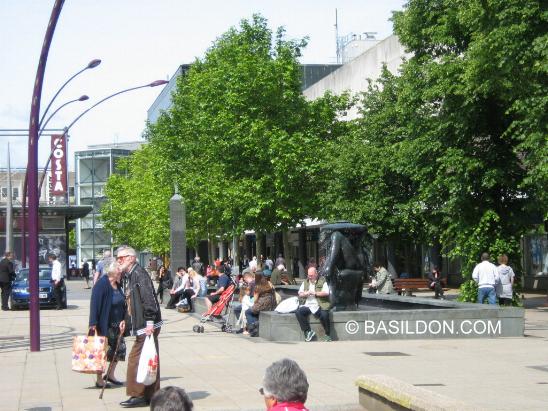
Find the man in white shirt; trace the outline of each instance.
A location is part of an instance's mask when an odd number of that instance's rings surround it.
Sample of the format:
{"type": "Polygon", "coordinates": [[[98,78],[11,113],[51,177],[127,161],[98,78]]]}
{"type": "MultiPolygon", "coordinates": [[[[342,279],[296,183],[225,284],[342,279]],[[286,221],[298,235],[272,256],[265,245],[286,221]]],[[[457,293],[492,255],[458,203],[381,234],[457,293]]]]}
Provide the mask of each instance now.
{"type": "Polygon", "coordinates": [[[176,305],[181,298],[185,289],[189,276],[184,267],[178,267],[176,275],[176,279],[172,288],[169,292],[170,294],[170,299],[165,308],[171,309],[175,309],[176,305]]]}
{"type": "Polygon", "coordinates": [[[62,265],[58,260],[56,254],[50,254],[48,257],[50,263],[52,267],[51,279],[53,283],[53,292],[55,297],[56,303],[56,310],[61,310],[63,305],[62,302],[62,291],[64,284],[64,280],[62,272],[62,265]]]}
{"type": "Polygon", "coordinates": [[[496,304],[495,285],[501,280],[496,266],[489,261],[490,256],[485,251],[481,256],[481,262],[475,266],[472,275],[472,277],[477,284],[478,282],[478,294],[477,303],[483,304],[485,298],[487,298],[489,304],[496,304]]]}
{"type": "Polygon", "coordinates": [[[316,267],[309,267],[307,275],[307,279],[302,283],[298,293],[300,305],[295,314],[305,337],[305,341],[309,342],[314,338],[315,332],[310,327],[309,316],[312,314],[319,319],[325,331],[324,341],[331,341],[330,332],[329,316],[330,302],[329,298],[330,292],[329,287],[324,277],[319,277],[316,267]]]}

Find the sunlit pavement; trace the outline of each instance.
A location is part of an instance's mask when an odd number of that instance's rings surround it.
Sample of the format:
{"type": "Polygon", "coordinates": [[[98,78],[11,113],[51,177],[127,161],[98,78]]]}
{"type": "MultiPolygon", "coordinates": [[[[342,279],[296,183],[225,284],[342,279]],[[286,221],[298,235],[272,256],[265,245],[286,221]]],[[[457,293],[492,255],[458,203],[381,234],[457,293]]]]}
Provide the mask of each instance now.
{"type": "MultiPolygon", "coordinates": [[[[170,310],[162,310],[167,323],[160,334],[161,376],[162,386],[174,385],[182,387],[190,394],[197,410],[264,410],[264,402],[258,391],[265,368],[274,361],[284,357],[295,359],[306,372],[310,385],[307,406],[313,410],[358,410],[358,391],[353,382],[360,374],[385,374],[465,402],[480,409],[521,410],[548,410],[548,308],[541,307],[546,298],[541,295],[527,295],[526,309],[526,337],[520,338],[414,340],[272,343],[261,339],[223,333],[215,326],[207,325],[204,334],[192,333],[192,326],[198,323],[196,318],[170,310]]],[[[87,328],[90,290],[84,289],[82,281],[68,281],[69,308],[63,311],[41,310],[41,352],[29,352],[29,311],[0,312],[0,362],[1,410],[120,410],[118,403],[126,398],[124,387],[107,389],[102,400],[98,400],[99,392],[94,386],[94,376],[71,372],[71,354],[72,336],[86,333],[87,328]]],[[[118,379],[125,380],[125,363],[121,363],[116,373],[118,379]]],[[[132,341],[131,336],[128,340],[128,351],[132,341]]]]}

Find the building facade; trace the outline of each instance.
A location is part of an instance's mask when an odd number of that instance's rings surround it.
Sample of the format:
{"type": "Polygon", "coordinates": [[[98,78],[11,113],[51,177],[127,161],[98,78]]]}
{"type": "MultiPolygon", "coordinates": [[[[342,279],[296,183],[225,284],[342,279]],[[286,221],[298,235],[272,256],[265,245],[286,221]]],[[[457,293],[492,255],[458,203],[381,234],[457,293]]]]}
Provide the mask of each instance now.
{"type": "Polygon", "coordinates": [[[91,145],[85,150],[75,152],[75,169],[74,176],[75,200],[77,205],[86,205],[91,206],[91,212],[83,218],[76,221],[76,260],[80,267],[84,258],[94,263],[100,259],[104,250],[112,250],[112,236],[110,232],[104,229],[101,219],[101,208],[106,199],[105,188],[108,178],[114,173],[118,172],[118,160],[128,156],[134,151],[139,148],[142,142],[131,142],[106,145],[91,145]]]}

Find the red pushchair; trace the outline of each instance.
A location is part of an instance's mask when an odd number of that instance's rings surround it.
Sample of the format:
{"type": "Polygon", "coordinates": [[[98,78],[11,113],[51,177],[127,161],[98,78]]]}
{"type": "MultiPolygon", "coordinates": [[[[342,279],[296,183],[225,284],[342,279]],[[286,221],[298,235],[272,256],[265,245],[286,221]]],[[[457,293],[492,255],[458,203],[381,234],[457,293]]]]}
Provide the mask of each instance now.
{"type": "Polygon", "coordinates": [[[202,324],[208,321],[212,321],[221,325],[221,330],[228,333],[232,332],[232,327],[229,323],[229,319],[231,312],[231,303],[236,287],[236,286],[233,281],[222,293],[219,300],[211,306],[209,310],[202,314],[200,321],[201,324],[193,326],[193,332],[204,333],[204,328],[202,324]]]}

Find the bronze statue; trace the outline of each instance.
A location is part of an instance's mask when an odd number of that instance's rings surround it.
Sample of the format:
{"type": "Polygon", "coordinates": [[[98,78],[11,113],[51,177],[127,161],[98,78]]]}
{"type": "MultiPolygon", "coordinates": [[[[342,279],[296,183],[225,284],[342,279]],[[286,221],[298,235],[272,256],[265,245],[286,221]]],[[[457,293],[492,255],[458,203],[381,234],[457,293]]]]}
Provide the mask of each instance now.
{"type": "Polygon", "coordinates": [[[339,222],[323,226],[320,231],[320,259],[325,258],[325,262],[320,268],[320,273],[325,276],[329,284],[331,292],[331,302],[334,310],[352,310],[357,309],[361,298],[365,274],[371,270],[370,262],[371,238],[367,233],[365,226],[346,222],[339,222]]]}

